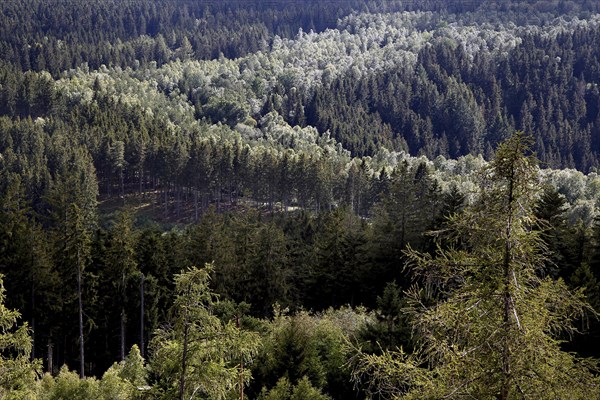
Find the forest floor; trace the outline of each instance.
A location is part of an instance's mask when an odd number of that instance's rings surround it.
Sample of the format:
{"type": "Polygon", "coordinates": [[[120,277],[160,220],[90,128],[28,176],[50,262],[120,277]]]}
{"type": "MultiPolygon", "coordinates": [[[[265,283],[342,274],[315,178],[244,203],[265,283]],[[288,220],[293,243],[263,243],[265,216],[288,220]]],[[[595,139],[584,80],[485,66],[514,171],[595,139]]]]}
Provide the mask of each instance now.
{"type": "MultiPolygon", "coordinates": [[[[286,212],[280,203],[274,204],[272,211],[268,203],[260,203],[241,196],[232,201],[213,202],[207,207],[196,209],[194,202],[188,199],[177,202],[174,198],[169,199],[166,208],[159,191],[140,192],[127,193],[124,197],[101,195],[98,199],[98,208],[101,221],[107,221],[111,219],[115,212],[127,208],[134,214],[137,225],[158,224],[167,229],[179,225],[197,222],[201,215],[211,210],[218,213],[229,212],[246,212],[253,210],[266,217],[286,212]]],[[[287,212],[295,212],[301,208],[294,206],[289,206],[287,212]]]]}

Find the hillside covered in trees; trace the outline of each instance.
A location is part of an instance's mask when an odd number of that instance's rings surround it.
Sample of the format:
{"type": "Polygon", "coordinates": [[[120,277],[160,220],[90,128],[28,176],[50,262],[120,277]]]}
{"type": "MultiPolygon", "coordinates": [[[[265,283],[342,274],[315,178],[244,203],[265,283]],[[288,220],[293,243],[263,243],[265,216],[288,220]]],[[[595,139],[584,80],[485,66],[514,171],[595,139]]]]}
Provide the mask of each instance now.
{"type": "Polygon", "coordinates": [[[593,1],[297,1],[95,0],[91,1],[11,0],[0,3],[0,270],[0,328],[0,397],[50,399],[101,398],[203,399],[498,398],[589,398],[597,395],[600,324],[600,53],[600,7],[593,1]]]}

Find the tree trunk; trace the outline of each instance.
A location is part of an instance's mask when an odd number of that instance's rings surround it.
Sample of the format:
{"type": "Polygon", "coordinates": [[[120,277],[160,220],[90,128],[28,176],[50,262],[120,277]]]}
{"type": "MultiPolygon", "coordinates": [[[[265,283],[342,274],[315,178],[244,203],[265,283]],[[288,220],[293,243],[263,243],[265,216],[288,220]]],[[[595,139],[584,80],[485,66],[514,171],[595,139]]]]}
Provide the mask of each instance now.
{"type": "Polygon", "coordinates": [[[143,173],[143,169],[140,169],[139,172],[139,192],[140,196],[142,195],[143,191],[143,181],[144,177],[143,173]]]}
{"type": "Polygon", "coordinates": [[[121,169],[119,170],[120,186],[120,192],[121,198],[125,199],[124,186],[124,173],[123,169],[121,169]]]}
{"type": "Polygon", "coordinates": [[[168,183],[165,183],[164,188],[164,213],[165,219],[168,215],[168,195],[169,187],[168,183]]]}
{"type": "Polygon", "coordinates": [[[78,308],[79,330],[79,335],[80,369],[80,377],[81,379],[85,378],[84,364],[84,348],[83,325],[82,288],[82,274],[79,250],[78,249],[77,260],[77,279],[78,301],[78,308]]]}
{"type": "Polygon", "coordinates": [[[508,199],[507,220],[504,255],[503,260],[504,287],[503,296],[504,307],[503,314],[503,319],[505,332],[505,336],[502,341],[502,380],[501,385],[500,400],[507,400],[510,396],[511,374],[511,352],[510,345],[512,330],[512,318],[511,314],[516,313],[513,302],[510,286],[510,280],[513,273],[511,260],[512,256],[512,245],[511,241],[513,212],[514,192],[513,194],[514,176],[510,176],[509,179],[508,193],[507,194],[508,199]]]}
{"type": "Polygon", "coordinates": [[[198,222],[199,215],[198,198],[198,190],[194,190],[194,199],[195,217],[195,222],[198,222]]]}
{"type": "Polygon", "coordinates": [[[125,336],[126,334],[126,311],[125,306],[126,292],[125,294],[126,288],[126,281],[125,270],[122,274],[121,289],[121,302],[120,325],[120,349],[121,361],[125,360],[126,352],[125,336]]]}
{"type": "Polygon", "coordinates": [[[52,338],[48,338],[47,351],[47,372],[51,374],[52,376],[53,372],[53,345],[51,339],[52,338]]]}
{"type": "MultiPolygon", "coordinates": [[[[243,355],[241,355],[240,358],[240,364],[239,383],[240,389],[239,398],[240,400],[244,400],[244,384],[243,380],[244,368],[244,364],[243,355]]],[[[239,313],[236,317],[236,325],[239,330],[240,328],[240,318],[239,313]]]]}
{"type": "Polygon", "coordinates": [[[123,307],[121,308],[120,321],[120,353],[121,361],[125,360],[125,353],[126,355],[125,348],[125,327],[126,319],[125,308],[123,307]]]}
{"type": "Polygon", "coordinates": [[[140,305],[141,303],[140,310],[140,350],[142,358],[145,357],[144,328],[145,301],[144,296],[144,283],[145,277],[143,273],[141,274],[140,293],[140,305]]]}
{"type": "Polygon", "coordinates": [[[35,314],[36,310],[35,299],[35,286],[34,263],[34,251],[31,251],[31,311],[31,334],[32,342],[31,361],[35,360],[36,336],[35,338],[36,327],[35,314]]]}
{"type": "Polygon", "coordinates": [[[188,345],[189,327],[188,320],[187,309],[185,310],[184,327],[183,348],[182,357],[181,372],[179,392],[179,400],[184,400],[185,386],[185,377],[187,365],[187,351],[188,345]]]}

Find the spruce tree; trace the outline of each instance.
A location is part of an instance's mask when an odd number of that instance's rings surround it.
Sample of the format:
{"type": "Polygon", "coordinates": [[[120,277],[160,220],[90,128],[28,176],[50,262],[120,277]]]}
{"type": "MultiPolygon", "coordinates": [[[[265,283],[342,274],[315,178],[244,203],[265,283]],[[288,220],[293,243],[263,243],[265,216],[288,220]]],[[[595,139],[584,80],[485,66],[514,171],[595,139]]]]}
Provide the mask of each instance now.
{"type": "Polygon", "coordinates": [[[120,339],[120,360],[125,360],[126,339],[127,307],[131,301],[129,298],[129,288],[132,278],[139,276],[135,255],[135,239],[132,224],[133,226],[132,216],[129,209],[125,209],[120,211],[115,220],[111,232],[107,257],[106,276],[111,281],[113,290],[110,291],[110,295],[120,313],[120,331],[119,335],[120,339]]]}

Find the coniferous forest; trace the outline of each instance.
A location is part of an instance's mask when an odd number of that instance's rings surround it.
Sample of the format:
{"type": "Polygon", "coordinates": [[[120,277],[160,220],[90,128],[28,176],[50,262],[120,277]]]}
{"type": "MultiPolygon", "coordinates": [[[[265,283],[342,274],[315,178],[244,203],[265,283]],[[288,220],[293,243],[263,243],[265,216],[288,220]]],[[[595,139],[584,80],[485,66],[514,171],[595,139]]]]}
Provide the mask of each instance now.
{"type": "Polygon", "coordinates": [[[394,399],[600,399],[600,4],[592,0],[416,0],[244,0],[3,0],[0,7],[0,399],[255,399],[259,400],[394,399]]]}

